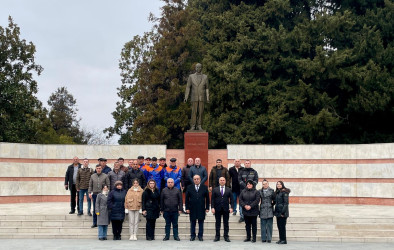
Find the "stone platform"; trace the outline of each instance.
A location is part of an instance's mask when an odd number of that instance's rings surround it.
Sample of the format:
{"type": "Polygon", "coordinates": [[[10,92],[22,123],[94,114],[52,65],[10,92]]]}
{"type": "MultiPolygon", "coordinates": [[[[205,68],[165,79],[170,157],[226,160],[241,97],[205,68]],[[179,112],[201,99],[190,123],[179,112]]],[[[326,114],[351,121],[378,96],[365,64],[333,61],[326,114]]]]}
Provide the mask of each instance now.
{"type": "MultiPolygon", "coordinates": [[[[290,216],[288,220],[287,231],[288,242],[355,242],[360,243],[377,242],[394,244],[394,206],[348,205],[328,205],[290,204],[290,216]]],[[[69,203],[21,203],[17,204],[0,204],[0,239],[97,239],[97,229],[91,229],[92,217],[86,216],[68,215],[69,203]]],[[[240,241],[245,238],[244,223],[238,223],[239,216],[230,215],[230,239],[236,241],[240,241]]],[[[210,212],[206,218],[204,234],[204,240],[211,242],[215,234],[214,217],[210,212]]],[[[182,241],[189,240],[189,217],[182,214],[179,219],[179,230],[182,241]]],[[[157,221],[156,230],[156,243],[160,243],[161,239],[164,235],[164,220],[161,216],[157,221]]],[[[145,220],[142,216],[138,237],[140,242],[145,242],[145,220]]],[[[123,239],[128,239],[127,219],[123,228],[123,239]]],[[[273,242],[278,239],[278,234],[274,220],[273,242]]],[[[258,229],[258,241],[261,245],[258,229]]],[[[111,239],[111,228],[109,234],[111,239]]]]}

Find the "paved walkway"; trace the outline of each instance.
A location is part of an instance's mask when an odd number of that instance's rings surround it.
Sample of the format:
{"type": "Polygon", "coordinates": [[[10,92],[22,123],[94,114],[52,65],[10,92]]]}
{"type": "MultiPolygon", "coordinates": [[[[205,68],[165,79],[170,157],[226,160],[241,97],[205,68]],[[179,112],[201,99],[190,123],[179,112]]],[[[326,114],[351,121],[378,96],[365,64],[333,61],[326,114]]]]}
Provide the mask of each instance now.
{"type": "Polygon", "coordinates": [[[131,249],[149,249],[174,250],[181,249],[228,250],[232,249],[236,250],[245,249],[264,249],[281,250],[285,249],[290,250],[315,250],[318,248],[319,250],[332,249],[338,250],[342,249],[347,250],[361,250],[363,249],[390,250],[394,249],[394,244],[386,243],[352,243],[302,242],[291,242],[286,245],[269,244],[258,242],[254,243],[238,241],[226,242],[222,241],[218,242],[208,241],[201,242],[197,241],[192,242],[188,241],[184,241],[176,242],[172,240],[165,242],[158,240],[149,242],[144,240],[140,241],[132,242],[126,240],[118,241],[109,240],[104,242],[96,240],[82,239],[75,240],[59,239],[23,239],[25,240],[16,239],[14,240],[0,240],[1,249],[10,249],[14,250],[21,249],[38,249],[53,249],[66,250],[73,249],[77,250],[79,249],[83,250],[90,249],[100,250],[131,249]]]}

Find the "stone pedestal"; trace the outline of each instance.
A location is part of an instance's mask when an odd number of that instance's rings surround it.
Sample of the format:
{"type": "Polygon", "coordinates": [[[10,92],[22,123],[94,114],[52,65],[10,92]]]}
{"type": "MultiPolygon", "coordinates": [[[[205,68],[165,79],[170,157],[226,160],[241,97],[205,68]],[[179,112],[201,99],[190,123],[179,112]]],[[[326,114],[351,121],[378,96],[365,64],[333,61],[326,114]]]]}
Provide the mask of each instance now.
{"type": "Polygon", "coordinates": [[[198,131],[194,132],[188,132],[190,131],[186,132],[184,136],[184,140],[185,164],[187,164],[187,159],[190,158],[200,158],[201,160],[201,164],[206,167],[208,172],[208,133],[206,132],[202,132],[198,131]]]}

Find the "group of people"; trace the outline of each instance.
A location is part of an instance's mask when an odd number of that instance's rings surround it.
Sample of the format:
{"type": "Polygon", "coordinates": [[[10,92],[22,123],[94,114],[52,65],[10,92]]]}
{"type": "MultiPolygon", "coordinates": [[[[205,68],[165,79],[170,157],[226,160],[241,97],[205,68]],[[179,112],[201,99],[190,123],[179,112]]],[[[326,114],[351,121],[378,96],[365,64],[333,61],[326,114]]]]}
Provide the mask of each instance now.
{"type": "Polygon", "coordinates": [[[107,240],[107,227],[112,222],[113,240],[121,240],[122,225],[126,215],[128,215],[130,240],[137,240],[137,235],[140,211],[146,219],[146,240],[154,240],[156,219],[163,215],[165,222],[165,234],[164,241],[169,240],[171,225],[174,239],[179,241],[178,224],[178,218],[181,213],[188,214],[190,219],[190,241],[198,240],[203,242],[204,222],[207,213],[211,211],[215,218],[215,242],[220,241],[220,230],[223,219],[224,233],[223,237],[225,241],[230,242],[229,233],[229,214],[237,215],[237,199],[239,203],[239,222],[245,222],[246,236],[245,241],[256,242],[257,226],[257,217],[260,216],[261,234],[262,242],[271,243],[273,223],[273,219],[275,215],[279,234],[278,244],[287,244],[286,233],[286,224],[289,213],[289,197],[290,189],[286,188],[282,181],[277,182],[275,191],[269,187],[269,183],[265,178],[262,182],[262,188],[257,191],[258,173],[251,166],[251,160],[246,160],[243,168],[239,159],[234,160],[234,166],[228,169],[222,165],[222,159],[217,159],[208,176],[206,168],[202,166],[200,158],[187,160],[187,165],[182,168],[176,165],[176,158],[171,158],[168,167],[165,158],[147,157],[139,156],[137,160],[128,160],[128,166],[124,166],[124,158],[119,158],[114,164],[113,169],[107,166],[107,159],[99,158],[95,169],[90,168],[88,159],[83,159],[83,164],[79,163],[78,157],[73,157],[73,163],[67,169],[65,177],[65,188],[70,190],[71,202],[71,209],[70,214],[74,214],[76,206],[78,215],[83,215],[83,202],[85,193],[88,205],[87,214],[94,217],[92,228],[98,227],[98,240],[107,240]],[[185,208],[184,210],[182,193],[185,194],[185,208]],[[196,234],[196,225],[198,221],[199,229],[196,234]],[[93,215],[91,212],[92,200],[93,202],[93,215]],[[208,187],[204,184],[208,180],[208,187]]]}

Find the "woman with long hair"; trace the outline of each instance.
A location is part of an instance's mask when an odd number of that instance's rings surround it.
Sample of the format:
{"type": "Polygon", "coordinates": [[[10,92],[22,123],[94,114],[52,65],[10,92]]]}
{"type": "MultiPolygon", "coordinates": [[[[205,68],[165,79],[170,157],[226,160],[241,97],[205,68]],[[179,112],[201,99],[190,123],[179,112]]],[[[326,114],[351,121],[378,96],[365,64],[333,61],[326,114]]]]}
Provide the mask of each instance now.
{"type": "Polygon", "coordinates": [[[275,215],[277,219],[277,225],[279,233],[279,240],[276,244],[287,244],[286,233],[286,227],[287,219],[289,216],[289,194],[291,190],[285,187],[283,181],[279,181],[276,183],[275,198],[275,203],[276,201],[275,210],[275,215]]]}
{"type": "Polygon", "coordinates": [[[155,239],[155,227],[156,219],[159,217],[160,213],[160,193],[158,188],[157,188],[155,180],[151,179],[150,181],[149,179],[147,186],[146,186],[142,195],[142,210],[143,214],[146,218],[146,240],[150,241],[155,239]]]}
{"type": "Polygon", "coordinates": [[[139,221],[139,211],[141,208],[142,199],[142,195],[143,191],[139,184],[139,180],[135,178],[132,182],[133,185],[131,186],[127,192],[125,200],[125,208],[129,211],[128,215],[129,221],[129,228],[130,236],[129,240],[137,240],[137,236],[139,221]]]}

